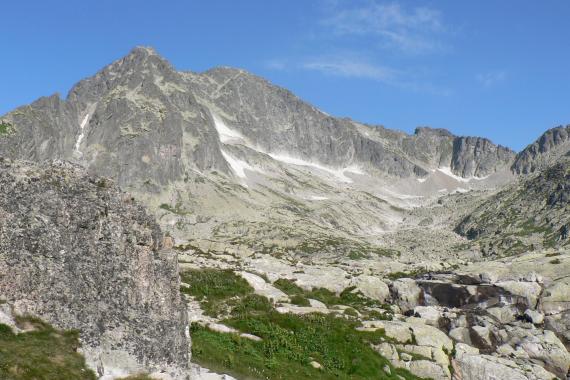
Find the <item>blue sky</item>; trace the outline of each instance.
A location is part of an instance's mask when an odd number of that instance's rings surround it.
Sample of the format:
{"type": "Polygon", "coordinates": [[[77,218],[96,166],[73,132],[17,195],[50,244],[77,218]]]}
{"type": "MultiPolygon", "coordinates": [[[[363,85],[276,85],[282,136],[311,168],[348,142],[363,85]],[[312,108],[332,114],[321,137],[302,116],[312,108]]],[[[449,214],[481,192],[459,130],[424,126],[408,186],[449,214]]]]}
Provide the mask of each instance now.
{"type": "Polygon", "coordinates": [[[565,0],[542,2],[526,0],[478,1],[282,0],[144,0],[21,1],[4,2],[0,7],[2,18],[0,77],[0,114],[45,95],[58,92],[64,96],[74,83],[124,55],[135,45],[152,45],[178,69],[198,71],[221,65],[244,68],[290,90],[328,113],[410,132],[417,126],[447,128],[456,134],[484,136],[518,151],[547,129],[560,124],[570,124],[570,2],[565,0]]]}

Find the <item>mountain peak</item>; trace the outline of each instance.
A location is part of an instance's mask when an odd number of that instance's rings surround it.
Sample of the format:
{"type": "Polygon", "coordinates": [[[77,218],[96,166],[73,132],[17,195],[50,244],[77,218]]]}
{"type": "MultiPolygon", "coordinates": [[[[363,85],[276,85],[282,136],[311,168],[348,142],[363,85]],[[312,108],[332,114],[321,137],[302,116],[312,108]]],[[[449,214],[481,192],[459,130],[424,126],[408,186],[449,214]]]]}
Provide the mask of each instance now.
{"type": "Polygon", "coordinates": [[[143,46],[139,45],[134,47],[129,54],[129,55],[133,54],[151,56],[149,55],[154,55],[159,56],[159,55],[155,48],[154,48],[150,46],[143,46]]]}
{"type": "Polygon", "coordinates": [[[176,75],[176,71],[169,61],[162,57],[158,53],[154,48],[145,46],[137,46],[131,50],[128,54],[106,66],[92,77],[82,80],[71,89],[66,99],[81,98],[88,103],[94,103],[104,93],[114,88],[118,85],[134,86],[145,78],[156,75],[164,77],[170,77],[176,75]]]}
{"type": "Polygon", "coordinates": [[[106,68],[113,69],[117,69],[121,66],[124,66],[128,69],[142,69],[157,68],[160,70],[166,69],[173,70],[173,66],[154,49],[155,48],[144,46],[136,46],[124,57],[113,63],[106,68]]]}

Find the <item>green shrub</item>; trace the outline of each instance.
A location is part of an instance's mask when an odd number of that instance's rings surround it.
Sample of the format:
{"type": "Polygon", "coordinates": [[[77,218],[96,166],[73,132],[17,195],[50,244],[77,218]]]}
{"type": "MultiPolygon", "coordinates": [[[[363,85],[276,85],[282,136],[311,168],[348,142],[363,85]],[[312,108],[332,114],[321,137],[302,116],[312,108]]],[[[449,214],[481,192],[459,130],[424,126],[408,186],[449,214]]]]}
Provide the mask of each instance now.
{"type": "Polygon", "coordinates": [[[272,309],[268,312],[256,312],[242,313],[239,318],[233,317],[222,322],[243,332],[252,334],[263,338],[259,342],[243,338],[236,334],[227,334],[215,332],[196,324],[192,324],[191,333],[193,341],[192,356],[194,361],[215,371],[223,372],[239,378],[258,379],[300,379],[311,378],[316,380],[325,379],[399,379],[398,375],[406,379],[419,379],[406,371],[393,368],[389,362],[373,350],[370,345],[380,343],[385,337],[383,331],[363,332],[355,330],[359,323],[341,318],[316,313],[301,316],[290,314],[281,314],[272,309]],[[316,369],[308,364],[313,360],[322,364],[322,370],[316,369]],[[385,365],[391,369],[391,374],[384,372],[385,365]]]}
{"type": "Polygon", "coordinates": [[[207,269],[197,270],[191,269],[181,273],[182,281],[188,284],[188,287],[181,287],[181,292],[195,297],[199,302],[207,315],[215,316],[221,313],[228,305],[228,301],[235,297],[248,295],[253,293],[253,288],[241,277],[230,270],[207,269]]]}
{"type": "Polygon", "coordinates": [[[370,310],[372,311],[369,311],[367,317],[372,320],[385,320],[389,321],[393,320],[393,315],[390,310],[390,312],[386,312],[382,313],[378,311],[374,310],[370,310]]]}
{"type": "Polygon", "coordinates": [[[262,296],[254,294],[250,294],[239,300],[238,304],[233,307],[232,311],[232,315],[236,317],[243,315],[261,313],[266,313],[274,309],[268,299],[262,296]]]}
{"type": "Polygon", "coordinates": [[[302,294],[304,293],[303,289],[299,287],[296,283],[290,280],[286,279],[279,279],[273,283],[273,285],[288,295],[302,294]]]}
{"type": "Polygon", "coordinates": [[[353,308],[349,307],[344,310],[344,314],[348,316],[354,317],[358,317],[358,312],[353,308]]]}
{"type": "Polygon", "coordinates": [[[170,204],[163,203],[161,204],[160,204],[159,208],[167,211],[174,214],[181,215],[186,215],[190,214],[190,212],[183,209],[181,204],[177,203],[174,207],[169,205],[170,204]]]}
{"type": "Polygon", "coordinates": [[[5,122],[1,121],[3,122],[0,122],[0,135],[7,134],[9,133],[11,129],[11,125],[9,123],[5,122]]]}
{"type": "Polygon", "coordinates": [[[279,279],[272,284],[291,297],[291,303],[301,306],[310,306],[309,299],[314,299],[322,302],[328,306],[341,305],[349,306],[362,314],[371,318],[370,314],[373,308],[383,308],[388,312],[383,315],[382,319],[389,320],[393,319],[391,309],[384,307],[387,306],[375,300],[365,297],[359,292],[355,292],[355,287],[350,287],[346,289],[338,296],[333,292],[325,288],[316,288],[306,292],[293,282],[291,280],[279,279]]]}
{"type": "Polygon", "coordinates": [[[307,298],[302,295],[293,295],[291,298],[291,303],[300,306],[310,306],[310,302],[307,298]]]}

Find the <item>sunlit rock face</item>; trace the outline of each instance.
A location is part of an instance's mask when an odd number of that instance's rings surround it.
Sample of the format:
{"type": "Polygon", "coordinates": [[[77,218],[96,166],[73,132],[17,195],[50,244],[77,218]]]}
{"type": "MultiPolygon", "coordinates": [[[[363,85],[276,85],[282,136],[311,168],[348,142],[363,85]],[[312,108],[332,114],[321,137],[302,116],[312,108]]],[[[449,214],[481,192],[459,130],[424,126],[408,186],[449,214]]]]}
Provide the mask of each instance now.
{"type": "Polygon", "coordinates": [[[108,180],[88,175],[80,168],[64,163],[36,165],[28,162],[0,160],[0,295],[14,310],[16,314],[37,316],[59,328],[80,330],[85,356],[89,365],[102,376],[121,375],[140,372],[159,373],[182,379],[188,363],[187,318],[179,292],[178,266],[175,253],[163,247],[163,236],[156,222],[126,194],[121,192],[108,180]]]}

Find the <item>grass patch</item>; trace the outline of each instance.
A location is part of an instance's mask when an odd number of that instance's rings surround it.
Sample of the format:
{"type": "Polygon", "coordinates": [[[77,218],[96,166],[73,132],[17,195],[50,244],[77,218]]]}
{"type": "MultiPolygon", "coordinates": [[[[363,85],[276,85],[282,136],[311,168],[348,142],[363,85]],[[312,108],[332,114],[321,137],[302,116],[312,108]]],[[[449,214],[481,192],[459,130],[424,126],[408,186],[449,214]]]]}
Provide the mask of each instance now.
{"type": "Polygon", "coordinates": [[[0,135],[8,134],[10,132],[11,128],[11,124],[2,121],[1,123],[0,121],[0,135]]]}
{"type": "Polygon", "coordinates": [[[391,280],[396,280],[402,278],[415,278],[427,273],[428,273],[428,271],[423,269],[417,269],[409,272],[401,272],[401,271],[389,273],[386,277],[391,280]]]}
{"type": "Polygon", "coordinates": [[[308,298],[313,298],[330,305],[341,304],[349,306],[342,315],[313,313],[305,315],[279,314],[267,298],[255,294],[245,281],[230,271],[210,269],[182,272],[183,281],[192,286],[182,291],[199,299],[203,306],[211,311],[217,311],[217,304],[224,303],[224,309],[228,312],[221,322],[240,331],[260,337],[262,341],[255,341],[232,334],[216,332],[198,324],[191,325],[193,361],[217,372],[227,373],[237,378],[256,379],[299,379],[303,378],[326,379],[399,379],[398,375],[406,379],[418,379],[406,370],[393,368],[387,359],[376,353],[370,345],[389,340],[382,330],[368,332],[355,330],[361,323],[346,316],[354,316],[370,307],[388,308],[373,300],[367,299],[350,288],[338,295],[325,289],[315,289],[310,292],[304,291],[292,281],[284,279],[277,280],[274,285],[289,295],[294,304],[309,305],[308,298]],[[310,364],[311,360],[322,364],[322,369],[315,369],[310,364]],[[390,374],[384,372],[385,365],[390,368],[390,374]]]}
{"type": "Polygon", "coordinates": [[[187,270],[180,274],[183,282],[189,285],[188,287],[181,287],[181,292],[192,296],[200,303],[206,315],[214,316],[219,315],[230,304],[227,302],[236,297],[242,297],[253,293],[253,288],[242,278],[230,270],[205,269],[201,270],[187,270]]]}
{"type": "Polygon", "coordinates": [[[314,238],[310,240],[304,240],[296,246],[286,248],[287,251],[299,254],[312,255],[319,253],[334,253],[341,254],[353,260],[358,260],[366,258],[370,258],[375,256],[382,257],[396,257],[400,256],[400,252],[393,249],[379,247],[361,243],[338,237],[322,237],[320,238],[314,238]]]}
{"type": "Polygon", "coordinates": [[[301,288],[292,281],[287,279],[277,279],[273,284],[274,286],[282,291],[288,295],[303,294],[304,292],[302,288],[301,288]]]}
{"type": "Polygon", "coordinates": [[[174,207],[168,204],[164,203],[162,203],[159,207],[159,208],[178,215],[186,215],[190,214],[190,212],[182,209],[182,205],[177,203],[174,207]]]}
{"type": "Polygon", "coordinates": [[[298,295],[293,295],[291,298],[291,303],[300,306],[310,306],[310,302],[307,298],[302,295],[300,295],[296,294],[298,295]]]}
{"type": "Polygon", "coordinates": [[[20,326],[34,327],[35,330],[18,334],[14,334],[9,326],[0,323],[0,378],[8,380],[95,380],[97,376],[85,365],[85,359],[76,351],[80,347],[78,331],[59,331],[38,319],[21,317],[16,320],[20,326]]]}
{"type": "Polygon", "coordinates": [[[215,371],[228,373],[238,378],[261,379],[299,379],[303,378],[322,379],[398,379],[398,374],[405,379],[419,379],[406,371],[393,368],[388,361],[373,350],[370,345],[380,343],[385,337],[383,331],[369,332],[360,332],[355,330],[359,323],[330,315],[312,314],[301,316],[290,314],[279,314],[273,308],[261,311],[258,304],[256,307],[240,307],[238,313],[234,312],[224,323],[244,332],[261,337],[263,341],[257,342],[242,338],[235,334],[226,334],[214,332],[196,324],[192,325],[191,332],[193,341],[192,356],[196,362],[215,371]],[[309,363],[314,360],[323,366],[321,370],[311,367],[309,363]],[[391,375],[383,371],[384,366],[390,367],[391,375]]]}
{"type": "Polygon", "coordinates": [[[118,379],[116,380],[154,380],[147,374],[135,374],[137,375],[133,375],[126,377],[118,379]]]}
{"type": "Polygon", "coordinates": [[[548,234],[553,230],[548,226],[540,226],[535,224],[534,220],[531,218],[522,223],[519,225],[520,229],[514,234],[517,236],[526,236],[531,235],[536,233],[539,234],[548,234]]]}
{"type": "Polygon", "coordinates": [[[390,320],[392,319],[392,311],[388,306],[378,301],[365,297],[360,293],[355,291],[355,287],[350,287],[344,290],[339,296],[327,289],[323,288],[317,288],[310,291],[305,291],[292,281],[285,279],[280,279],[272,284],[291,297],[292,304],[303,306],[310,306],[309,299],[314,299],[322,302],[328,306],[343,305],[351,307],[368,318],[390,320]],[[385,311],[384,313],[372,309],[381,309],[385,311]]]}

